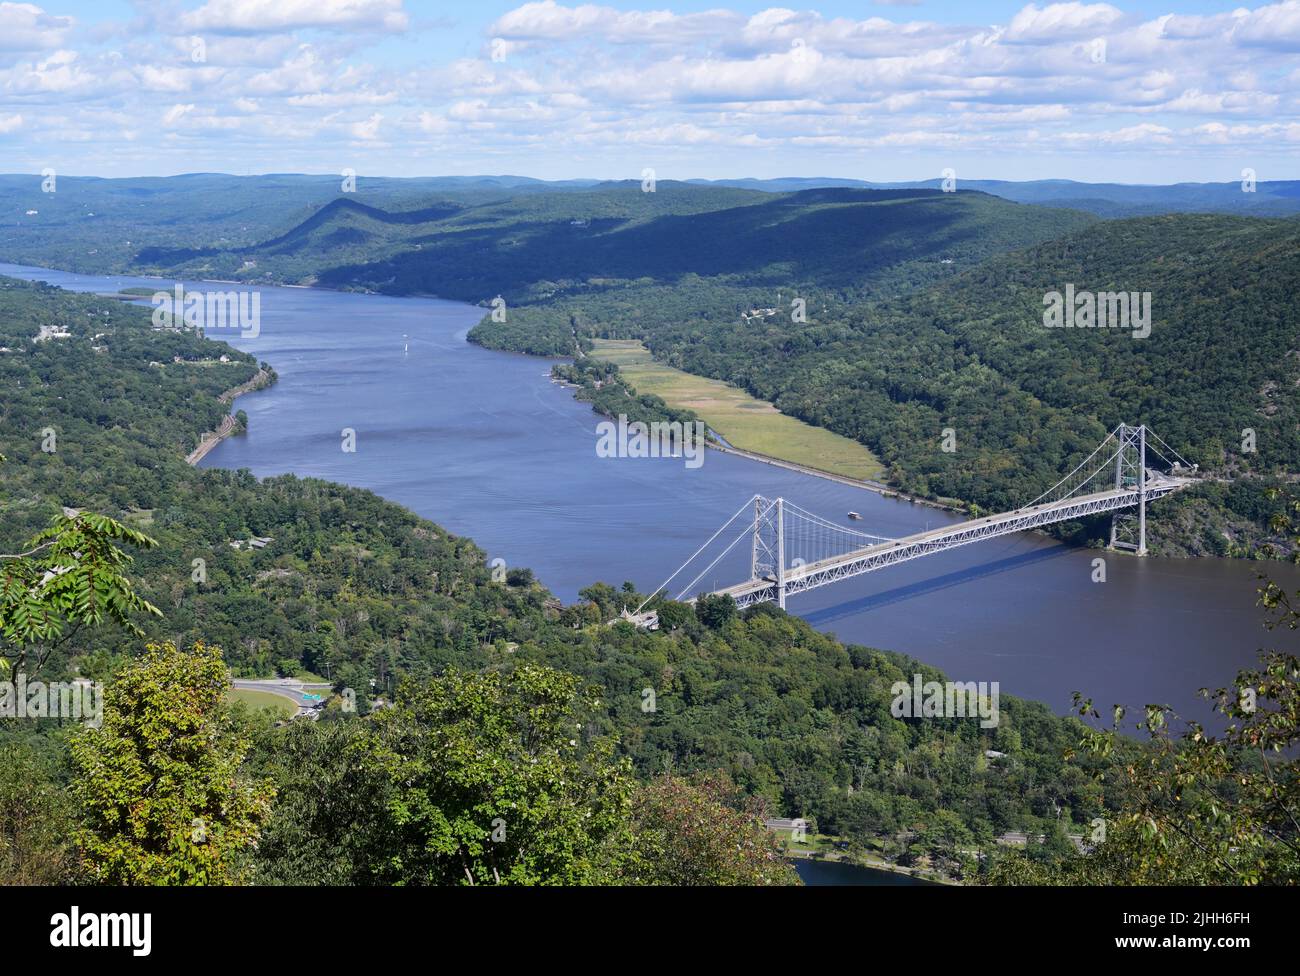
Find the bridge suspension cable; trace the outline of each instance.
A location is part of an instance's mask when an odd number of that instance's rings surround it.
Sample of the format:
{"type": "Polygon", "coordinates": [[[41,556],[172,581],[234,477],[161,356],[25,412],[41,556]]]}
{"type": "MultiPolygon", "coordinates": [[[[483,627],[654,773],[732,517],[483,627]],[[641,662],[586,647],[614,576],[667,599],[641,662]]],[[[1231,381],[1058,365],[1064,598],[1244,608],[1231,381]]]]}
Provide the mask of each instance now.
{"type": "MultiPolygon", "coordinates": [[[[665,591],[670,583],[697,557],[706,549],[743,513],[752,506],[758,495],[752,495],[724,524],[658,587],[639,605],[635,613],[640,614],[645,606],[659,593],[665,591]]],[[[724,553],[728,551],[737,543],[733,542],[724,553]]],[[[746,531],[750,530],[752,526],[747,524],[746,531]]],[[[698,576],[688,587],[698,580],[698,576]]]]}
{"type": "Polygon", "coordinates": [[[675,599],[680,600],[687,595],[692,588],[719,562],[733,550],[740,541],[751,535],[751,528],[747,525],[738,536],[693,579],[678,593],[675,599]]]}
{"type": "Polygon", "coordinates": [[[787,559],[786,568],[790,569],[818,563],[864,549],[882,543],[895,542],[893,538],[857,531],[831,522],[784,499],[783,506],[786,515],[783,550],[787,559]]]}
{"type": "Polygon", "coordinates": [[[751,517],[740,525],[739,533],[674,598],[680,601],[745,539],[752,541],[748,580],[714,592],[733,598],[741,608],[772,600],[784,609],[787,596],[847,578],[978,541],[1089,516],[1112,515],[1111,547],[1145,555],[1145,514],[1147,504],[1193,483],[1193,478],[1162,473],[1147,466],[1147,449],[1171,468],[1175,466],[1156,444],[1190,469],[1185,459],[1145,426],[1119,425],[1082,461],[1047,491],[1019,509],[926,529],[901,538],[884,537],[838,525],[783,498],[769,499],[755,493],[637,608],[638,615],[749,510],[751,517]]]}
{"type": "Polygon", "coordinates": [[[812,523],[817,524],[835,532],[876,542],[895,541],[893,538],[880,536],[861,532],[837,525],[822,517],[810,512],[791,502],[787,499],[784,503],[786,511],[794,513],[812,523]]]}
{"type": "Polygon", "coordinates": [[[1153,431],[1147,427],[1147,432],[1148,440],[1146,444],[1147,449],[1152,451],[1163,459],[1168,464],[1172,467],[1173,463],[1162,453],[1152,445],[1151,441],[1153,440],[1161,445],[1174,456],[1181,465],[1187,468],[1192,468],[1192,465],[1153,431]]]}
{"type": "Polygon", "coordinates": [[[1053,501],[1059,501],[1071,497],[1101,471],[1107,471],[1123,449],[1121,444],[1105,462],[1076,483],[1070,490],[1059,496],[1054,495],[1058,490],[1072,481],[1111,442],[1117,439],[1118,427],[1107,435],[1092,453],[1063,478],[1050,488],[1020,508],[1030,508],[1049,498],[1053,501]]]}
{"type": "MultiPolygon", "coordinates": [[[[1156,455],[1170,468],[1174,468],[1174,462],[1156,447],[1156,442],[1176,458],[1181,465],[1188,468],[1192,467],[1183,457],[1149,428],[1133,428],[1121,424],[1108,434],[1093,452],[1056,484],[1021,508],[1030,508],[1046,500],[1050,502],[1061,502],[1076,495],[1098,475],[1105,474],[1108,482],[1115,478],[1116,462],[1121,468],[1125,463],[1145,466],[1145,458],[1138,460],[1135,455],[1137,449],[1130,436],[1136,431],[1144,433],[1143,448],[1156,455]],[[1093,460],[1113,441],[1117,446],[1113,453],[1105,460],[1093,467],[1093,460]],[[1058,494],[1058,490],[1067,485],[1071,485],[1068,491],[1058,494]],[[1088,474],[1078,477],[1086,469],[1090,469],[1088,474]],[[1130,451],[1130,456],[1125,457],[1125,450],[1130,451]]],[[[1130,477],[1137,477],[1136,471],[1132,471],[1130,477]]],[[[1141,480],[1147,480],[1144,472],[1141,480]]]]}
{"type": "Polygon", "coordinates": [[[733,540],[707,563],[673,598],[679,600],[689,596],[695,586],[745,539],[755,538],[756,550],[751,570],[760,563],[774,574],[775,566],[769,564],[777,558],[781,549],[786,569],[838,556],[893,539],[840,526],[784,499],[777,501],[754,494],[721,527],[637,607],[635,613],[640,614],[657,595],[669,592],[669,585],[700,557],[747,509],[753,513],[733,540]],[[779,547],[774,540],[779,535],[785,544],[779,547]],[[779,516],[781,525],[775,525],[779,516]]]}

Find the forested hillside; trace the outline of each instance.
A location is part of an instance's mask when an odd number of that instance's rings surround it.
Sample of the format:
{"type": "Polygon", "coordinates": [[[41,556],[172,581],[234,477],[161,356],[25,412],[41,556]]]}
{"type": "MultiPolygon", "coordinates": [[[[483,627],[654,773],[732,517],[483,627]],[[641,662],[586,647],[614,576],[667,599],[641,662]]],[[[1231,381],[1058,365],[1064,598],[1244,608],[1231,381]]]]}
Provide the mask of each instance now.
{"type": "Polygon", "coordinates": [[[364,288],[398,294],[425,293],[479,303],[501,294],[512,304],[596,291],[623,283],[674,283],[688,274],[771,288],[796,282],[854,294],[929,282],[1000,251],[1041,241],[1092,221],[1075,211],[1021,206],[986,194],[918,189],[889,190],[815,189],[789,194],[661,181],[649,193],[639,181],[521,192],[449,185],[444,181],[367,181],[354,193],[331,193],[325,178],[285,178],[268,186],[247,182],[217,189],[206,184],[232,177],[193,177],[193,196],[208,201],[200,212],[180,209],[179,183],[130,188],[67,181],[59,194],[45,194],[44,210],[0,237],[0,254],[12,260],[79,269],[364,288]]]}
{"type": "MultiPolygon", "coordinates": [[[[1264,180],[1249,184],[1242,180],[1228,182],[1161,185],[1090,183],[1058,179],[1019,181],[991,180],[961,178],[957,183],[962,189],[979,191],[1017,202],[1082,210],[1106,218],[1181,212],[1215,212],[1269,216],[1293,214],[1300,210],[1300,182],[1292,180],[1264,180]]],[[[824,187],[841,187],[863,189],[940,189],[944,181],[940,178],[923,181],[880,183],[849,179],[798,178],[699,180],[691,181],[699,184],[783,192],[824,187]]]]}
{"type": "MultiPolygon", "coordinates": [[[[1291,546],[1269,524],[1288,505],[1290,479],[1300,465],[1294,391],[1298,364],[1294,336],[1297,220],[1187,214],[1106,221],[1058,206],[1040,208],[969,190],[815,188],[780,194],[740,187],[659,182],[651,193],[635,182],[566,187],[376,181],[355,195],[331,193],[328,183],[287,178],[280,211],[243,187],[204,232],[187,216],[118,263],[140,272],[433,294],[476,302],[505,299],[504,321],[486,320],[470,337],[486,346],[552,356],[571,354],[593,336],[640,339],[669,365],[736,384],[796,417],[860,440],[889,465],[890,480],[910,492],[999,510],[1026,502],[1054,482],[1119,421],[1145,422],[1214,480],[1162,506],[1153,519],[1154,551],[1166,554],[1283,555],[1291,546]],[[1135,339],[1129,330],[1044,329],[1043,296],[1066,288],[1151,294],[1152,335],[1135,339]],[[957,433],[956,452],[938,449],[945,428],[957,433]]],[[[121,232],[130,193],[174,194],[173,183],[94,189],[117,207],[110,223],[121,232]]],[[[1055,530],[1082,543],[1101,537],[1101,521],[1055,530]]],[[[1016,185],[1023,194],[1059,204],[1062,185],[1016,185]]],[[[1190,188],[1177,199],[1214,198],[1224,187],[1190,188]]],[[[1287,196],[1290,186],[1270,183],[1269,193],[1287,196]]]]}
{"type": "MultiPolygon", "coordinates": [[[[1295,339],[1300,313],[1291,284],[1300,276],[1300,225],[1296,221],[1183,215],[1099,223],[1026,250],[1002,254],[927,287],[852,302],[818,287],[760,291],[694,278],[669,286],[633,286],[517,310],[507,323],[484,322],[471,336],[486,345],[557,354],[591,336],[640,338],[667,364],[734,383],[797,417],[861,440],[890,465],[890,480],[911,492],[1001,510],[1027,503],[1079,461],[1119,422],[1145,422],[1215,480],[1153,512],[1155,550],[1169,554],[1284,554],[1291,545],[1270,523],[1289,507],[1290,476],[1300,468],[1300,431],[1294,392],[1300,377],[1300,354],[1295,339]],[[1043,323],[1045,294],[1076,290],[1151,293],[1151,335],[1135,338],[1133,329],[1049,329],[1043,323]],[[797,322],[785,300],[794,292],[807,297],[807,322],[797,322]],[[941,450],[943,429],[956,432],[956,451],[941,450]],[[745,308],[776,307],[768,317],[745,317],[745,308]]],[[[1100,522],[1062,528],[1080,541],[1099,538],[1104,528],[1100,522]]]]}
{"type": "Polygon", "coordinates": [[[911,490],[1001,509],[1025,503],[1053,482],[1119,422],[1146,422],[1188,459],[1224,478],[1248,479],[1245,490],[1211,486],[1156,517],[1157,539],[1173,550],[1225,552],[1231,542],[1199,520],[1195,536],[1175,524],[1188,509],[1212,504],[1247,543],[1267,540],[1269,517],[1285,508],[1285,499],[1263,503],[1269,479],[1300,470],[1300,439],[1295,392],[1300,373],[1296,331],[1300,310],[1290,283],[1300,278],[1300,223],[1186,215],[1102,223],[1021,253],[999,256],[955,279],[898,300],[829,310],[801,329],[775,319],[765,323],[662,321],[645,339],[657,355],[688,370],[729,379],[797,416],[861,439],[891,464],[893,480],[911,490]],[[1050,329],[1043,326],[1044,296],[1069,284],[1080,290],[1151,293],[1151,335],[1137,339],[1129,329],[1050,329]],[[939,450],[939,432],[947,426],[957,431],[957,451],[939,450]]]}
{"type": "Polygon", "coordinates": [[[139,271],[138,255],[154,248],[192,250],[194,255],[215,254],[254,246],[300,224],[331,201],[358,198],[367,206],[399,211],[417,209],[454,196],[461,206],[540,192],[564,192],[590,183],[550,184],[518,177],[440,178],[397,179],[355,175],[345,195],[345,176],[274,174],[242,177],[209,172],[176,176],[115,179],[62,175],[50,179],[34,174],[0,176],[0,260],[91,273],[118,273],[139,271]]]}
{"type": "MultiPolygon", "coordinates": [[[[507,672],[528,661],[573,673],[601,689],[589,735],[612,737],[640,777],[720,771],[773,813],[807,817],[819,828],[899,860],[957,871],[966,852],[1008,829],[1034,829],[1060,805],[1080,825],[1103,809],[1100,790],[1061,756],[1077,731],[1042,705],[1002,697],[1000,725],[989,730],[970,720],[908,721],[890,716],[891,685],[916,673],[939,678],[933,670],[894,654],[846,646],[769,607],[739,615],[727,605],[658,604],[665,627],[656,634],[605,623],[641,596],[594,582],[579,606],[559,607],[525,569],[494,582],[481,550],[371,493],[316,481],[189,468],[182,454],[222,411],[216,393],[251,376],[257,364],[217,343],[150,330],[147,309],[5,280],[0,375],[7,393],[0,421],[2,552],[19,552],[24,538],[69,507],[108,514],[155,538],[157,547],[138,551],[131,571],[138,595],[161,609],[162,617],[140,619],[148,638],[219,646],[235,675],[326,673],[338,689],[353,689],[363,715],[373,695],[392,696],[402,677],[433,681],[449,670],[507,672]],[[44,323],[68,324],[70,338],[32,341],[44,323]],[[234,549],[229,543],[256,535],[273,540],[264,550],[234,549]],[[646,688],[655,690],[657,709],[643,711],[646,688]],[[985,757],[989,748],[1007,755],[994,764],[985,757]],[[236,362],[212,364],[222,350],[236,362]]],[[[76,631],[46,650],[42,676],[109,679],[138,656],[142,641],[118,626],[76,631]]],[[[0,719],[4,739],[22,751],[22,769],[35,769],[63,747],[56,727],[32,737],[32,724],[0,719]]],[[[287,746],[268,731],[271,752],[258,761],[278,769],[284,795],[293,795],[300,770],[276,766],[275,750],[287,746]]],[[[274,830],[305,830],[299,819],[274,830]]],[[[369,880],[393,879],[377,868],[369,880]]]]}

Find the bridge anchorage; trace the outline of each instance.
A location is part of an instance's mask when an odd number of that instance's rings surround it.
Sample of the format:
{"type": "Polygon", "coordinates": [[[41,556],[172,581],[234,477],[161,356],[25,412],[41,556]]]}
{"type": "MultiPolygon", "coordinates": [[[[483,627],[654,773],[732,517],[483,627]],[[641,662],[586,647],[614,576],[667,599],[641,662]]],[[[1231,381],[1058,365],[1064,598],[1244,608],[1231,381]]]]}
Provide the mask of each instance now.
{"type": "MultiPolygon", "coordinates": [[[[714,595],[730,595],[741,608],[763,602],[774,602],[784,609],[789,596],[900,563],[987,539],[1096,514],[1112,512],[1110,548],[1146,555],[1146,504],[1191,484],[1196,470],[1147,427],[1121,424],[1079,465],[1045,493],[1018,509],[949,525],[900,538],[891,538],[849,529],[803,509],[787,499],[754,495],[655,592],[671,593],[670,585],[732,532],[734,537],[673,599],[695,601],[689,596],[713,568],[748,539],[750,556],[748,580],[713,591],[714,595]],[[1148,465],[1149,453],[1164,462],[1167,472],[1148,465]]],[[[652,595],[629,619],[650,618],[642,612],[652,595]]]]}

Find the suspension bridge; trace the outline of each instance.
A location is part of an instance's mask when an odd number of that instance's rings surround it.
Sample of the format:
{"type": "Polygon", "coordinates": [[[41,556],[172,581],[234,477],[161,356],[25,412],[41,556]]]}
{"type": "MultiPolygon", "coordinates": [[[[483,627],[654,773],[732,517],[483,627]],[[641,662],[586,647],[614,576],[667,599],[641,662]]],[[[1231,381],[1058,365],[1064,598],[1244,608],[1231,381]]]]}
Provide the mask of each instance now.
{"type": "MultiPolygon", "coordinates": [[[[749,542],[750,579],[712,592],[732,597],[740,608],[764,602],[775,602],[784,609],[788,596],[897,564],[992,538],[1092,515],[1112,513],[1110,548],[1146,555],[1146,503],[1170,494],[1194,482],[1195,469],[1147,427],[1119,424],[1086,459],[1055,485],[1023,507],[898,538],[869,534],[838,525],[783,498],[752,497],[654,593],[669,594],[674,580],[681,578],[733,533],[735,537],[673,597],[694,603],[695,589],[710,571],[744,542],[749,542]],[[1167,471],[1149,465],[1148,453],[1163,461],[1167,471]]],[[[638,620],[652,595],[629,618],[638,620]]]]}

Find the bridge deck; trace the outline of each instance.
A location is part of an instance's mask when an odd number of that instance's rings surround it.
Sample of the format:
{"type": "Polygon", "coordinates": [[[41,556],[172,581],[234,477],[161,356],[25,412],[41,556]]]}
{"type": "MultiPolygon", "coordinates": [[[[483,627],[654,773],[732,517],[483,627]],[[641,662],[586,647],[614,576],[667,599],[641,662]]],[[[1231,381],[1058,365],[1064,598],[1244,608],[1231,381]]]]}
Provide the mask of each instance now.
{"type": "MultiPolygon", "coordinates": [[[[925,555],[982,540],[1084,516],[1135,506],[1139,503],[1139,493],[1134,489],[1113,489],[931,529],[893,541],[876,544],[838,556],[787,569],[784,581],[787,595],[925,555]]],[[[778,585],[773,578],[747,581],[715,592],[719,595],[730,595],[742,606],[777,598],[778,585]]],[[[1145,498],[1149,501],[1185,487],[1193,479],[1159,476],[1148,478],[1145,498]]]]}

